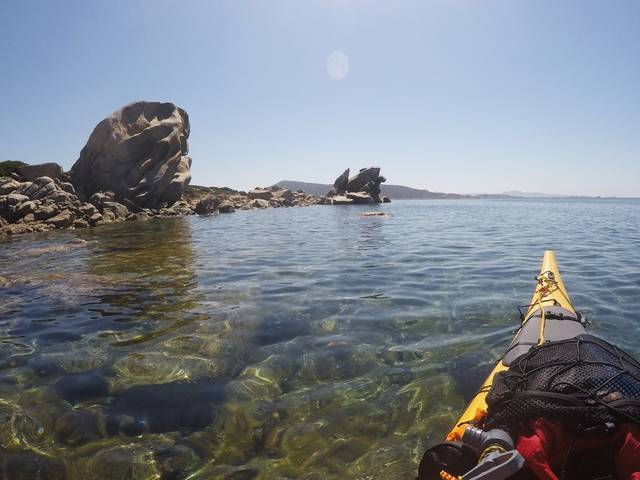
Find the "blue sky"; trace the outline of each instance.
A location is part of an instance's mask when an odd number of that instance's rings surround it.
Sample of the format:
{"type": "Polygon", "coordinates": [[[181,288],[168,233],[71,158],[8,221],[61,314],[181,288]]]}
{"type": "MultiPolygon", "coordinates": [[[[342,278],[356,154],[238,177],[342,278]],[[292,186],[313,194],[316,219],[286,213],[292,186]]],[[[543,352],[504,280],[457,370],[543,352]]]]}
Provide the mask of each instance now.
{"type": "Polygon", "coordinates": [[[169,1],[165,0],[61,1],[5,0],[0,1],[0,159],[18,159],[32,163],[55,161],[70,168],[95,125],[111,112],[134,99],[173,101],[189,112],[192,125],[190,152],[193,158],[193,183],[244,188],[289,179],[330,183],[344,168],[380,165],[391,183],[449,192],[499,192],[512,189],[574,194],[640,196],[640,1],[479,0],[254,0],[169,1]],[[331,78],[326,63],[335,51],[341,71],[347,74],[340,79],[331,78]]]}

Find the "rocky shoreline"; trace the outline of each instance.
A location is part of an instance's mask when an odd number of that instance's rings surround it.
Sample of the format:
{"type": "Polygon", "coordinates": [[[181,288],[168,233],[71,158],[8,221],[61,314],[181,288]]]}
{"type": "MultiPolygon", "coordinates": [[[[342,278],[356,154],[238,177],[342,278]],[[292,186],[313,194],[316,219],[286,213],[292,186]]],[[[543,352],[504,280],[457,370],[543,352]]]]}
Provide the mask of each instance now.
{"type": "Polygon", "coordinates": [[[143,208],[124,199],[124,203],[116,201],[115,193],[110,191],[94,193],[85,203],[76,195],[73,185],[59,179],[43,176],[30,181],[21,182],[9,177],[0,177],[0,238],[27,233],[40,232],[57,229],[76,229],[134,220],[145,220],[156,217],[221,214],[242,210],[302,206],[314,205],[320,203],[320,198],[308,195],[301,191],[295,192],[276,186],[266,189],[260,188],[246,192],[223,188],[192,186],[187,187],[181,199],[172,204],[155,208],[143,208]]]}
{"type": "Polygon", "coordinates": [[[240,210],[319,205],[340,205],[386,203],[389,199],[380,195],[380,184],[386,181],[378,167],[363,168],[355,175],[349,178],[349,169],[339,176],[330,192],[321,197],[309,195],[301,190],[294,192],[277,185],[266,188],[257,187],[247,192],[225,188],[190,186],[192,158],[188,155],[189,117],[185,110],[171,103],[141,101],[125,105],[97,124],[70,171],[66,172],[56,163],[29,165],[16,161],[0,162],[0,238],[20,234],[60,229],[78,229],[119,222],[171,216],[222,214],[240,210]]]}

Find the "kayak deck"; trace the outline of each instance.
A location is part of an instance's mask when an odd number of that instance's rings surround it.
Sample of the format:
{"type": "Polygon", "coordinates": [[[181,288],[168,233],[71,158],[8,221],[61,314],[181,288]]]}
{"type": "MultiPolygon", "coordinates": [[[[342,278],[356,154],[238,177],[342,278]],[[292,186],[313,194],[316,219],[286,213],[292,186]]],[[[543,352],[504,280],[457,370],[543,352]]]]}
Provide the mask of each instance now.
{"type": "Polygon", "coordinates": [[[559,340],[574,337],[584,332],[584,327],[575,309],[572,304],[558,269],[555,252],[548,250],[544,255],[534,294],[520,325],[504,356],[496,365],[447,436],[447,440],[452,441],[460,440],[465,430],[468,425],[482,426],[487,413],[486,397],[493,383],[494,378],[497,373],[508,369],[511,361],[527,351],[533,346],[541,344],[548,340],[559,340]]]}

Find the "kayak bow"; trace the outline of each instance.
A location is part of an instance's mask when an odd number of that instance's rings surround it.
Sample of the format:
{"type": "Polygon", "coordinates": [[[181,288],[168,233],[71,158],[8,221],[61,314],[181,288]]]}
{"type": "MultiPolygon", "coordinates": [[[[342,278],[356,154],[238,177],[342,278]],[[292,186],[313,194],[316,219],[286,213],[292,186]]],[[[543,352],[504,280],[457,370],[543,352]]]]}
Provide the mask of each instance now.
{"type": "Polygon", "coordinates": [[[418,480],[488,480],[527,479],[556,480],[560,478],[584,480],[591,479],[640,479],[640,363],[620,348],[586,332],[584,320],[573,306],[560,275],[554,253],[546,250],[534,294],[529,305],[520,308],[521,323],[506,351],[442,443],[434,445],[425,452],[419,465],[418,480]]]}
{"type": "Polygon", "coordinates": [[[537,278],[537,285],[530,304],[524,307],[528,309],[522,318],[521,324],[504,356],[496,365],[447,436],[447,441],[456,441],[461,439],[468,425],[482,425],[487,413],[486,397],[492,385],[496,374],[509,368],[510,361],[529,350],[532,346],[541,344],[548,340],[557,340],[570,338],[585,332],[582,323],[574,321],[580,317],[571,302],[559,272],[554,251],[549,250],[544,253],[540,274],[537,278]]]}

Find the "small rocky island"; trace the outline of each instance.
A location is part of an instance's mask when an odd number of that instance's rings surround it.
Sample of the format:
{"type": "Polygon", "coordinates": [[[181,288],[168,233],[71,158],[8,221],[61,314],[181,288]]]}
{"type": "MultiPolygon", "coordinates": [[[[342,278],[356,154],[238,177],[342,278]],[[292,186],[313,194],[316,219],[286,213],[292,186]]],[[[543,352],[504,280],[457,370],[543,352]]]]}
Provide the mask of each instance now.
{"type": "Polygon", "coordinates": [[[386,178],[380,175],[380,167],[371,167],[367,168],[362,168],[355,176],[349,177],[350,169],[346,169],[335,181],[332,188],[321,202],[325,204],[340,205],[361,204],[390,203],[390,198],[381,195],[380,184],[386,182],[386,178]]]}
{"type": "Polygon", "coordinates": [[[300,190],[295,192],[276,185],[268,188],[257,187],[247,192],[225,188],[190,186],[192,158],[188,155],[189,119],[186,111],[172,103],[139,101],[126,105],[97,124],[69,173],[56,163],[29,165],[19,162],[2,162],[0,166],[3,170],[0,177],[0,236],[67,228],[83,228],[117,222],[146,219],[158,216],[228,213],[238,209],[323,205],[371,204],[391,201],[380,194],[380,184],[385,181],[378,167],[365,168],[349,178],[349,168],[337,178],[333,187],[326,197],[311,196],[300,190]]]}

